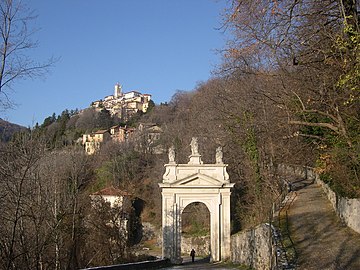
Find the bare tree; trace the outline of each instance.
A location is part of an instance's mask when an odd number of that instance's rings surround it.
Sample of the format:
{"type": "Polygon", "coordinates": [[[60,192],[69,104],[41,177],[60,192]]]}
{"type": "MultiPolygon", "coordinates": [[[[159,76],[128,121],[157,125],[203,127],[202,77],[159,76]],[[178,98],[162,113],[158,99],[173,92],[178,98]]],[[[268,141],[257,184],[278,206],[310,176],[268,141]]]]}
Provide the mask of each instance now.
{"type": "Polygon", "coordinates": [[[44,221],[47,217],[47,213],[45,205],[46,199],[42,195],[42,185],[37,173],[40,157],[44,150],[43,144],[30,136],[26,135],[19,136],[15,142],[10,143],[1,149],[0,183],[1,197],[1,235],[0,244],[1,248],[0,257],[0,267],[3,269],[40,269],[42,262],[42,255],[46,248],[50,233],[44,221]]]}
{"type": "Polygon", "coordinates": [[[55,60],[51,59],[43,63],[37,62],[29,56],[29,51],[37,46],[37,43],[31,40],[35,30],[29,29],[30,23],[32,21],[36,18],[33,11],[28,9],[21,0],[3,0],[0,4],[0,102],[1,106],[5,108],[9,107],[12,103],[8,95],[7,91],[16,80],[28,78],[32,78],[43,75],[54,62],[55,60]]]}
{"type": "Polygon", "coordinates": [[[357,154],[360,141],[357,134],[360,127],[359,112],[360,93],[359,88],[360,79],[359,74],[360,37],[359,28],[359,0],[333,0],[319,1],[309,0],[291,1],[233,0],[226,17],[225,26],[232,31],[234,38],[228,42],[229,46],[224,52],[224,60],[223,70],[227,73],[235,70],[244,74],[255,74],[259,80],[272,80],[273,89],[262,93],[276,106],[284,110],[289,132],[287,137],[296,140],[301,137],[307,142],[311,141],[318,153],[321,172],[333,174],[329,177],[333,182],[335,164],[344,164],[348,173],[341,176],[338,173],[336,182],[347,182],[344,186],[349,196],[358,196],[358,190],[360,163],[357,154]]]}
{"type": "Polygon", "coordinates": [[[276,76],[282,81],[285,94],[282,98],[290,98],[284,107],[292,114],[303,115],[302,119],[289,115],[289,124],[293,125],[323,128],[333,132],[344,140],[352,148],[352,144],[345,118],[359,99],[359,93],[358,89],[359,77],[356,72],[359,68],[358,60],[359,48],[358,1],[351,0],[333,1],[335,0],[319,1],[246,1],[234,0],[227,16],[227,25],[233,30],[234,38],[225,53],[225,69],[239,68],[244,72],[250,72],[270,76],[276,76]],[[303,116],[316,115],[317,121],[312,117],[303,116]]]}

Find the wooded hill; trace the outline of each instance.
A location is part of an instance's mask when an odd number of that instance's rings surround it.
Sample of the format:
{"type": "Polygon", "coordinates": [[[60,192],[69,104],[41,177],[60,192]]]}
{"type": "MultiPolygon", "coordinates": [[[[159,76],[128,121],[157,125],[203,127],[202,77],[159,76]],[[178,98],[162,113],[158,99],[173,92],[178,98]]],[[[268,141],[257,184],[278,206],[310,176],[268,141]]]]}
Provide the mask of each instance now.
{"type": "Polygon", "coordinates": [[[15,124],[11,123],[0,118],[0,142],[6,142],[10,140],[14,133],[16,133],[25,130],[26,128],[22,126],[15,124]]]}
{"type": "MultiPolygon", "coordinates": [[[[236,183],[232,195],[232,228],[234,232],[267,220],[273,202],[285,188],[283,177],[277,173],[277,164],[294,164],[315,167],[323,180],[330,184],[335,191],[346,197],[360,197],[359,163],[360,159],[360,114],[359,97],[360,91],[358,1],[347,0],[307,1],[237,1],[233,0],[224,16],[224,29],[234,37],[223,51],[223,63],[214,73],[213,78],[198,85],[193,91],[176,93],[169,103],[156,106],[143,115],[137,115],[126,125],[135,125],[140,122],[157,123],[163,130],[159,143],[166,149],[175,145],[177,163],[186,162],[189,154],[191,137],[199,137],[199,150],[205,163],[215,163],[215,148],[222,145],[231,181],[236,183]]],[[[84,131],[108,128],[114,124],[126,124],[117,119],[112,119],[105,110],[100,114],[90,110],[82,114],[65,112],[59,116],[53,115],[28,133],[18,136],[0,149],[1,209],[0,243],[1,267],[5,269],[21,268],[25,265],[34,268],[41,264],[44,269],[69,269],[120,262],[132,259],[130,244],[112,231],[106,230],[106,220],[110,218],[93,212],[95,223],[86,219],[90,214],[89,194],[109,185],[122,189],[146,202],[140,218],[160,226],[161,197],[157,183],[162,180],[163,165],[168,162],[166,153],[154,155],[147,147],[130,143],[104,145],[96,155],[88,156],[76,141],[84,131]],[[111,246],[107,240],[110,236],[116,239],[111,246]]]]}

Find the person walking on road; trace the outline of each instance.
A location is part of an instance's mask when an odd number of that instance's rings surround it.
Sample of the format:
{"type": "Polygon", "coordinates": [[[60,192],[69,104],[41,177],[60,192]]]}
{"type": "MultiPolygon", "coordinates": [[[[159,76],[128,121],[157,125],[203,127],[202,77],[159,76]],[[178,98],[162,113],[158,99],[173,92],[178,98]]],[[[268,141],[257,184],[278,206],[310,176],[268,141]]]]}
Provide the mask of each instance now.
{"type": "Polygon", "coordinates": [[[195,256],[195,251],[193,248],[190,253],[191,259],[192,257],[192,262],[194,262],[195,256]]]}

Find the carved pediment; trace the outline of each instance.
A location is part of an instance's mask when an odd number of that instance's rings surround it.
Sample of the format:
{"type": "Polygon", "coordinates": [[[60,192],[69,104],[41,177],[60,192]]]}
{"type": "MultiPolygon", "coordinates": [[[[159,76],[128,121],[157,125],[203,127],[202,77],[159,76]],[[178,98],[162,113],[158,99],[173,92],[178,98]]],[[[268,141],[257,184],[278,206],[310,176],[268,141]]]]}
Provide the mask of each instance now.
{"type": "Polygon", "coordinates": [[[171,184],[171,186],[179,186],[183,187],[187,186],[191,187],[198,186],[207,187],[211,186],[216,187],[221,187],[224,183],[216,179],[206,175],[199,173],[195,173],[197,174],[194,174],[179,180],[171,184]]]}

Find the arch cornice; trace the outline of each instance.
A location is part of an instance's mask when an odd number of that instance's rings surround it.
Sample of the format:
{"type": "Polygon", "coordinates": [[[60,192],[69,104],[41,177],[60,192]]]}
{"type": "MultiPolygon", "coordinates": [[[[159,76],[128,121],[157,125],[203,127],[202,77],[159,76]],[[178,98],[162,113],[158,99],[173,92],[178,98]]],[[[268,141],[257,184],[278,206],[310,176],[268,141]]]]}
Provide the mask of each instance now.
{"type": "Polygon", "coordinates": [[[163,176],[163,183],[173,183],[186,178],[193,175],[198,174],[209,176],[221,182],[225,183],[229,183],[229,176],[226,169],[228,165],[226,164],[164,164],[165,172],[163,176]]]}
{"type": "Polygon", "coordinates": [[[187,187],[192,188],[216,188],[229,187],[233,187],[234,183],[227,183],[223,181],[221,181],[216,178],[200,173],[195,173],[193,174],[188,176],[170,183],[161,183],[158,185],[162,188],[170,187],[174,188],[178,187],[185,188],[187,187]]]}

